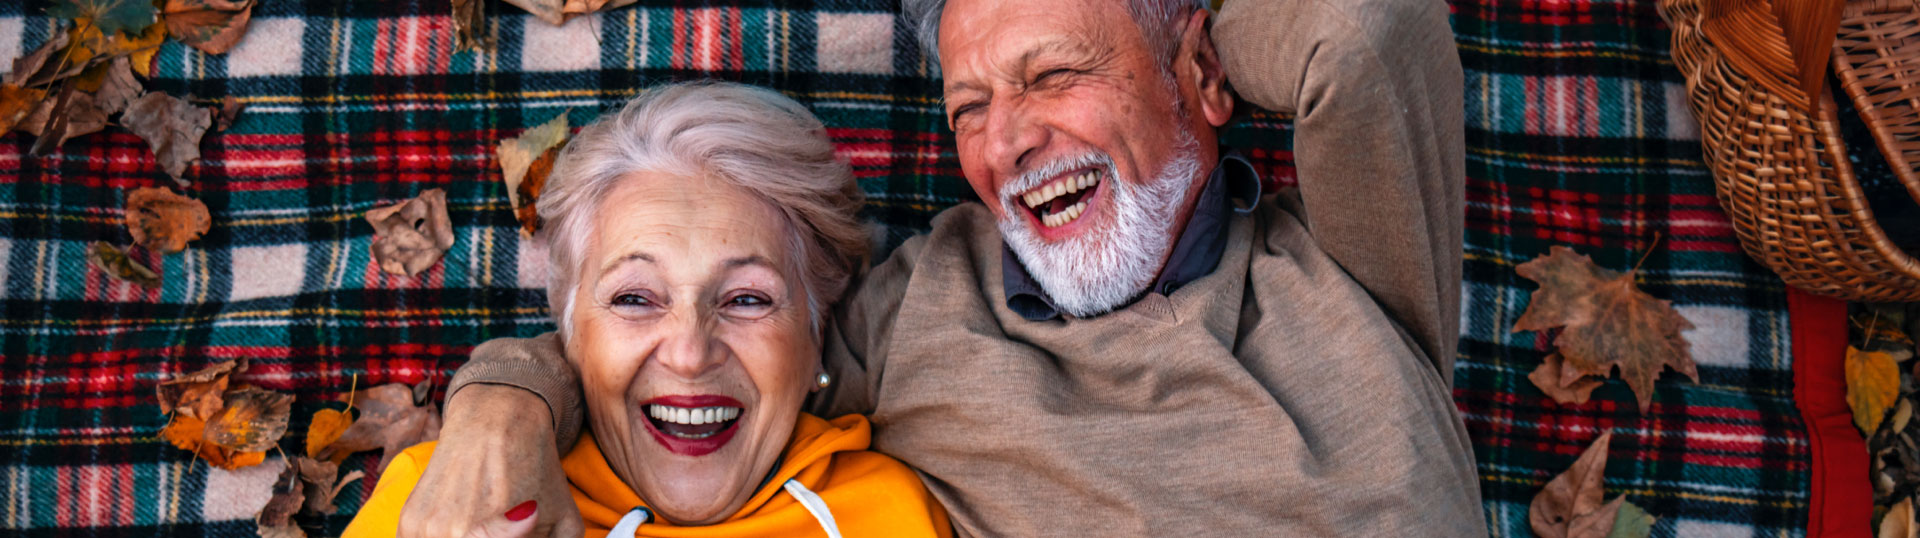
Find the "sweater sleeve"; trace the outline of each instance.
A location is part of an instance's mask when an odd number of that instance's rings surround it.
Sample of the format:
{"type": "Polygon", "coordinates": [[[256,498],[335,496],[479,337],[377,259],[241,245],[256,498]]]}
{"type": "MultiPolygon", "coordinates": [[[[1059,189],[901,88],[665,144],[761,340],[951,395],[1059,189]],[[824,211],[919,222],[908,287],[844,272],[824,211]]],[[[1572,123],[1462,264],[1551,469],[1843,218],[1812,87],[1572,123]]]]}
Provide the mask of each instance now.
{"type": "Polygon", "coordinates": [[[832,379],[831,383],[811,396],[806,409],[821,417],[837,417],[848,414],[870,414],[874,411],[894,322],[913,273],[913,267],[925,249],[927,237],[921,234],[907,240],[884,261],[871,269],[850,286],[847,295],[837,306],[825,334],[823,349],[823,367],[832,379]]]}
{"type": "Polygon", "coordinates": [[[1366,289],[1450,384],[1458,333],[1464,215],[1463,76],[1444,2],[1425,0],[1308,0],[1286,1],[1227,0],[1215,21],[1212,34],[1229,81],[1245,101],[1295,117],[1294,152],[1303,217],[1316,244],[1366,289]]]}
{"type": "Polygon", "coordinates": [[[573,446],[584,421],[582,390],[578,375],[565,357],[564,350],[556,333],[550,332],[533,338],[500,338],[487,341],[474,348],[467,363],[459,369],[450,382],[446,396],[448,402],[461,389],[474,384],[489,384],[516,387],[533,393],[545,401],[552,417],[558,454],[566,454],[573,446]]]}

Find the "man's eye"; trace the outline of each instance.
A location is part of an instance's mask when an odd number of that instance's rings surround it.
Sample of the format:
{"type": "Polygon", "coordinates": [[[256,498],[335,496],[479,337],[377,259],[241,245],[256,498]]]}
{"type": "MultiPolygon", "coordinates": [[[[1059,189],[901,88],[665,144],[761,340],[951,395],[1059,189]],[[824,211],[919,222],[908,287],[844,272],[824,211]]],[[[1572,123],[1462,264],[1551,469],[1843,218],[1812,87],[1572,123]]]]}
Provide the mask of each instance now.
{"type": "Polygon", "coordinates": [[[975,111],[980,107],[977,105],[964,105],[955,109],[951,114],[950,122],[957,122],[963,118],[963,116],[975,111]]]}
{"type": "Polygon", "coordinates": [[[1043,82],[1057,75],[1063,75],[1068,74],[1072,71],[1064,68],[1057,68],[1042,72],[1042,73],[1034,78],[1034,82],[1037,83],[1043,82]]]}

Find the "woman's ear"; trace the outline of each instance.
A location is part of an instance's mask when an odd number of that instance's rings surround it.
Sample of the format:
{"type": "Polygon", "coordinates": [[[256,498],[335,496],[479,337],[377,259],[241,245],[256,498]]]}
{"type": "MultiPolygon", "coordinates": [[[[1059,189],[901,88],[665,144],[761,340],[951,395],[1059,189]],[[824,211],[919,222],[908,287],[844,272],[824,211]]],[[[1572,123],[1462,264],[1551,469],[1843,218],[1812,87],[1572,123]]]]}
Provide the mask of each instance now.
{"type": "Polygon", "coordinates": [[[1189,96],[1201,117],[1210,125],[1217,128],[1223,126],[1231,119],[1234,106],[1234,98],[1228,87],[1226,76],[1209,31],[1211,11],[1197,8],[1189,17],[1183,28],[1173,67],[1176,78],[1183,88],[1192,88],[1194,94],[1189,96]]]}

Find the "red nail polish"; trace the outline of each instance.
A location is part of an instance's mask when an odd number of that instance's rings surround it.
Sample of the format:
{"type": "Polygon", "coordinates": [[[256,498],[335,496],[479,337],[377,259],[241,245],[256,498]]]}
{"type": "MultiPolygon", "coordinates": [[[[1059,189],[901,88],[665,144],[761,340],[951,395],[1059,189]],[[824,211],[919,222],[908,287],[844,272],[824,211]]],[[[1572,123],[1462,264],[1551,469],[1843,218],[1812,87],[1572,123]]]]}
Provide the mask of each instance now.
{"type": "Polygon", "coordinates": [[[529,500],[514,507],[504,514],[508,520],[517,522],[527,518],[535,512],[537,505],[535,500],[529,500]]]}

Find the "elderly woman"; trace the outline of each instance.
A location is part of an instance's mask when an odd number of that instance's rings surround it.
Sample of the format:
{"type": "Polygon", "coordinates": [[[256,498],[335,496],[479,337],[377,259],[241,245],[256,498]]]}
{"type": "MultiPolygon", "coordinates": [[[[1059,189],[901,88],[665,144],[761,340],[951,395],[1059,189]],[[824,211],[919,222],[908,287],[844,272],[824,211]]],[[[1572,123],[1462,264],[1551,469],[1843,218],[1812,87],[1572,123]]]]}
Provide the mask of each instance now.
{"type": "MultiPolygon", "coordinates": [[[[772,91],[737,84],[698,83],[656,87],[578,134],[560,156],[537,207],[544,224],[536,239],[549,248],[552,274],[547,290],[566,356],[582,375],[590,430],[563,459],[565,474],[590,536],[949,536],[948,517],[908,467],[869,448],[869,424],[857,414],[826,421],[799,411],[808,393],[831,383],[820,364],[823,318],[864,260],[866,235],[853,217],[861,199],[848,166],[837,159],[820,123],[803,106],[772,91]]],[[[347,536],[392,536],[402,507],[434,450],[431,442],[408,449],[388,466],[368,503],[348,528],[347,536]]],[[[506,518],[523,521],[533,508],[525,505],[506,518]]]]}

